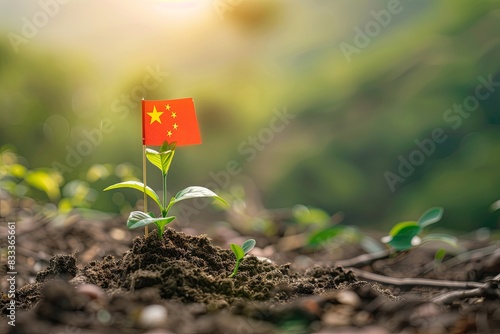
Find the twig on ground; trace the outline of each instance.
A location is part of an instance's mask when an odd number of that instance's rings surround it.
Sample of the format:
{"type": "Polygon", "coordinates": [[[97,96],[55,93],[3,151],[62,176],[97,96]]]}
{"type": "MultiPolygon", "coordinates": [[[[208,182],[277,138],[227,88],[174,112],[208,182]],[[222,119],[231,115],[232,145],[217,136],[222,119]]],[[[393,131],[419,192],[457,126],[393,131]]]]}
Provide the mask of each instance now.
{"type": "Polygon", "coordinates": [[[350,267],[359,267],[370,264],[377,260],[387,258],[389,257],[391,253],[389,249],[378,252],[365,254],[363,254],[358,256],[350,259],[335,261],[335,266],[350,267]]]}
{"type": "Polygon", "coordinates": [[[484,297],[490,295],[499,298],[500,296],[500,273],[498,275],[484,283],[481,283],[481,287],[469,290],[454,291],[445,293],[430,299],[431,302],[447,304],[452,304],[455,300],[460,299],[478,297],[484,297]]]}
{"type": "Polygon", "coordinates": [[[459,281],[439,280],[419,278],[397,278],[379,275],[354,268],[347,268],[345,269],[350,270],[357,276],[364,279],[384,284],[392,285],[400,287],[413,287],[420,286],[435,287],[455,289],[474,288],[480,288],[484,286],[484,283],[475,282],[467,281],[459,281]]]}

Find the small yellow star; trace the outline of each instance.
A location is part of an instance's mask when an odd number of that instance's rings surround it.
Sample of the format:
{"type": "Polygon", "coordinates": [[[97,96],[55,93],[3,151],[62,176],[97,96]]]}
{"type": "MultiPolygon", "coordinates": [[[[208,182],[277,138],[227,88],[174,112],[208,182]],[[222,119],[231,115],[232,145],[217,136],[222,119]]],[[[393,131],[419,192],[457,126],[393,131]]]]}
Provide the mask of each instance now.
{"type": "Polygon", "coordinates": [[[172,135],[172,131],[168,130],[167,133],[167,134],[170,138],[172,135]]]}
{"type": "Polygon", "coordinates": [[[164,113],[162,112],[158,112],[156,108],[154,105],[153,112],[146,113],[151,117],[150,124],[151,124],[156,121],[161,124],[161,120],[160,116],[164,113]]]}
{"type": "Polygon", "coordinates": [[[176,112],[172,112],[171,115],[171,117],[175,119],[177,117],[176,112]]]}
{"type": "Polygon", "coordinates": [[[167,103],[166,108],[167,111],[170,110],[170,105],[168,104],[167,103]]]}
{"type": "Polygon", "coordinates": [[[173,125],[174,130],[177,130],[178,128],[178,126],[175,122],[173,125]]]}

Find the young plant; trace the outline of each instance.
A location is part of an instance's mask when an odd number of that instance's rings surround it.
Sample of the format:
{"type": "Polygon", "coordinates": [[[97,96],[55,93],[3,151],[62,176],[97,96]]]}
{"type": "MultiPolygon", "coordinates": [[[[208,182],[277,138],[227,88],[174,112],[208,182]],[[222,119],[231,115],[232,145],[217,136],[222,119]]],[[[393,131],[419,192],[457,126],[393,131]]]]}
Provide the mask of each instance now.
{"type": "Polygon", "coordinates": [[[167,179],[168,171],[172,161],[175,151],[175,142],[170,144],[165,141],[158,152],[151,149],[146,149],[146,156],[149,161],[161,171],[162,175],[163,195],[161,200],[157,193],[152,189],[141,182],[133,181],[128,181],[115,184],[104,189],[104,191],[121,188],[130,188],[138,190],[144,193],[152,199],[158,206],[160,210],[160,217],[156,217],[152,212],[147,213],[140,211],[132,211],[127,221],[127,228],[133,229],[145,226],[154,223],[158,230],[158,236],[161,238],[164,232],[165,226],[173,221],[177,217],[173,216],[168,216],[168,212],[173,205],[183,200],[204,197],[212,197],[224,203],[226,203],[222,198],[209,189],[199,186],[190,186],[180,191],[167,202],[167,179]]]}
{"type": "Polygon", "coordinates": [[[234,277],[237,274],[239,267],[240,264],[244,258],[246,254],[252,250],[256,244],[256,241],[253,239],[248,239],[240,246],[236,244],[231,243],[230,246],[231,250],[232,250],[236,257],[236,263],[232,273],[229,277],[230,278],[234,277]]]}
{"type": "Polygon", "coordinates": [[[401,222],[393,226],[388,236],[382,238],[382,242],[386,243],[396,251],[404,251],[410,249],[423,243],[432,240],[446,242],[456,247],[457,240],[455,237],[445,234],[431,234],[421,237],[419,236],[424,228],[439,221],[442,217],[444,209],[437,207],[429,209],[420,217],[418,221],[409,221],[401,222]]]}

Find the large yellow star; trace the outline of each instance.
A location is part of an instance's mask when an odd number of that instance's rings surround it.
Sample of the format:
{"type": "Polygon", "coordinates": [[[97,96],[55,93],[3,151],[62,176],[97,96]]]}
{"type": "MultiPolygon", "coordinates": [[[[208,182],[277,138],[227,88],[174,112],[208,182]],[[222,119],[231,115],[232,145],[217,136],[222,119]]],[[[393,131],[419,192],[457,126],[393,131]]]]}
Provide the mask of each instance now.
{"type": "Polygon", "coordinates": [[[160,116],[164,113],[162,112],[158,112],[156,108],[154,105],[153,112],[146,113],[151,117],[150,124],[151,124],[156,121],[161,124],[162,123],[161,120],[160,116]]]}

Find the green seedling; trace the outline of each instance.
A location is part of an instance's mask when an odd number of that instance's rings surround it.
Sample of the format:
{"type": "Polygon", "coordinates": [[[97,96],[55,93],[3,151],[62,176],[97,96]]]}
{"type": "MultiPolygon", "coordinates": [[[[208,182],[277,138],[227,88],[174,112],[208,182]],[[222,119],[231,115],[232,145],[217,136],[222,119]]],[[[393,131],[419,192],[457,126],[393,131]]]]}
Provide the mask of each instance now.
{"type": "Polygon", "coordinates": [[[396,251],[405,251],[421,244],[432,240],[445,242],[455,246],[457,245],[457,240],[455,237],[445,234],[431,234],[421,237],[419,236],[424,228],[439,221],[442,217],[444,209],[437,207],[435,207],[428,210],[420,217],[418,221],[409,221],[401,222],[393,226],[388,236],[382,238],[382,242],[386,243],[396,251]]]}
{"type": "Polygon", "coordinates": [[[236,244],[231,243],[230,246],[231,250],[232,250],[236,257],[236,263],[232,273],[229,277],[230,278],[234,277],[237,274],[239,267],[240,264],[244,258],[246,254],[252,250],[256,244],[256,241],[253,239],[248,239],[240,246],[236,244]]]}
{"type": "Polygon", "coordinates": [[[304,235],[304,246],[314,249],[343,244],[357,244],[368,252],[373,253],[384,250],[381,244],[367,235],[364,235],[359,229],[354,226],[344,225],[340,224],[343,218],[343,214],[339,212],[333,215],[328,214],[327,212],[319,208],[307,207],[303,205],[295,205],[292,210],[293,221],[295,222],[305,230],[304,235]]]}
{"type": "Polygon", "coordinates": [[[160,210],[160,217],[156,217],[152,212],[132,211],[127,221],[127,228],[133,229],[145,226],[154,223],[158,230],[158,235],[160,239],[163,235],[165,226],[173,221],[177,217],[173,216],[168,216],[168,212],[173,205],[183,200],[204,197],[211,197],[220,201],[226,204],[224,200],[212,191],[204,187],[198,186],[190,186],[180,191],[167,202],[167,176],[175,151],[175,143],[170,144],[165,141],[158,152],[151,149],[146,149],[146,156],[149,161],[161,171],[162,175],[163,195],[161,200],[157,193],[152,189],[141,182],[131,181],[121,182],[110,186],[104,189],[104,191],[121,188],[130,188],[138,190],[144,193],[152,199],[158,206],[160,210]]]}

